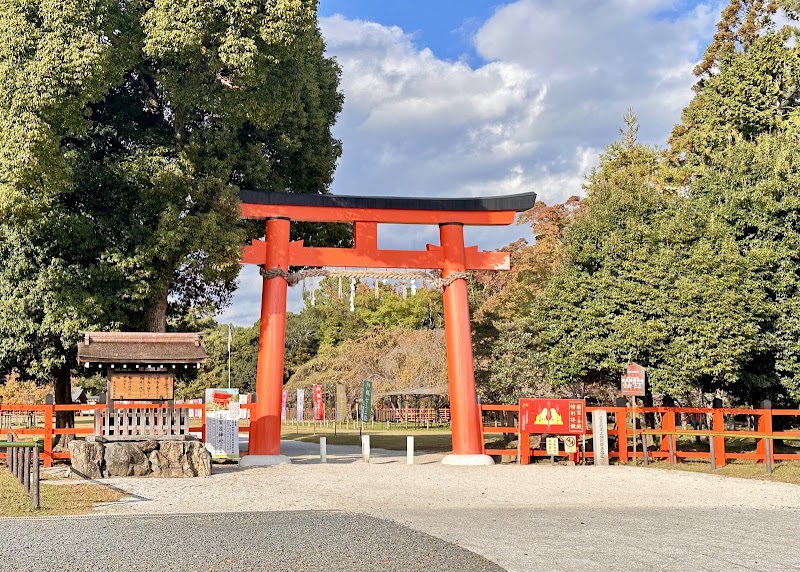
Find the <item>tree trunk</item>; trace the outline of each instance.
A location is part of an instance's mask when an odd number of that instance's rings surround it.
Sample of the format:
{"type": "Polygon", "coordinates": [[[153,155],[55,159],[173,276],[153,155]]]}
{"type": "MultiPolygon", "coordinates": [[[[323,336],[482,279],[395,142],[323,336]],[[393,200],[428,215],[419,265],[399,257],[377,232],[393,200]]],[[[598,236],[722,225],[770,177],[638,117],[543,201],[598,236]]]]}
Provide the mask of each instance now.
{"type": "MultiPolygon", "coordinates": [[[[57,369],[53,372],[54,384],[54,400],[55,404],[72,404],[71,391],[71,379],[70,368],[65,365],[57,369]]],[[[75,424],[74,411],[60,411],[56,413],[56,428],[74,428],[75,424]]],[[[54,440],[53,445],[56,450],[66,450],[69,442],[75,438],[74,434],[67,435],[58,435],[54,440]]]]}
{"type": "Polygon", "coordinates": [[[146,328],[147,332],[157,332],[161,333],[166,332],[166,321],[168,288],[164,288],[147,313],[146,328]]]}

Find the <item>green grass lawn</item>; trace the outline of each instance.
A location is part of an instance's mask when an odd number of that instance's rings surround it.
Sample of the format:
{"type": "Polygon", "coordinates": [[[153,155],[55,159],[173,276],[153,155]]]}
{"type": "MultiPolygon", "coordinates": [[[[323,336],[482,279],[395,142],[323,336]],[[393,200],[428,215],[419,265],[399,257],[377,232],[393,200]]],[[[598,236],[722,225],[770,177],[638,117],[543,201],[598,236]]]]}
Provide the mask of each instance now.
{"type": "MultiPolygon", "coordinates": [[[[376,424],[373,431],[369,423],[363,433],[370,435],[370,444],[372,448],[401,451],[406,451],[406,439],[407,435],[413,435],[415,440],[414,447],[416,451],[439,452],[450,452],[452,448],[451,434],[449,428],[435,428],[429,429],[408,427],[386,429],[386,423],[376,424]]],[[[345,445],[360,446],[360,437],[358,429],[351,423],[349,429],[338,424],[334,430],[334,425],[330,422],[327,427],[323,424],[318,424],[315,432],[314,425],[283,425],[282,430],[282,438],[301,441],[318,443],[320,435],[326,437],[329,445],[345,445]]]]}
{"type": "Polygon", "coordinates": [[[647,468],[663,469],[706,473],[734,477],[800,484],[800,461],[782,461],[774,464],[772,474],[767,474],[765,465],[747,461],[728,462],[724,467],[719,467],[713,472],[709,462],[684,460],[672,466],[667,462],[659,460],[648,464],[647,468]]]}
{"type": "Polygon", "coordinates": [[[123,497],[123,493],[103,485],[91,484],[67,484],[49,485],[44,482],[40,483],[40,507],[37,511],[31,507],[31,497],[25,494],[22,486],[4,466],[0,471],[0,517],[72,515],[90,513],[95,503],[115,501],[123,497]]]}

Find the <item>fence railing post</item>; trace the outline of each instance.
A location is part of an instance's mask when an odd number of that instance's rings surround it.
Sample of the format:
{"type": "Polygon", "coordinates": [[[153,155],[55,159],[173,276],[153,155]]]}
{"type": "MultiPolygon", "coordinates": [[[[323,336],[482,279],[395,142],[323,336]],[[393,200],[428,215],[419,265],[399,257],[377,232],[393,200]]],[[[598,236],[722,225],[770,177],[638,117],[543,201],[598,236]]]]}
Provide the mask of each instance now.
{"type": "Polygon", "coordinates": [[[627,422],[627,408],[614,408],[615,414],[616,424],[618,432],[617,438],[618,458],[620,462],[628,462],[628,445],[627,441],[628,437],[627,422]]]}
{"type": "Polygon", "coordinates": [[[771,474],[773,469],[772,456],[772,447],[773,443],[769,438],[765,438],[765,460],[766,470],[767,474],[771,474]]]}
{"type": "Polygon", "coordinates": [[[31,467],[32,447],[24,447],[23,450],[23,477],[22,482],[24,490],[26,494],[30,494],[31,490],[31,467]]]}
{"type": "Polygon", "coordinates": [[[528,432],[524,432],[520,430],[519,435],[519,464],[524,465],[530,464],[530,435],[528,432]]]}
{"type": "MultiPolygon", "coordinates": [[[[15,452],[13,448],[6,448],[6,459],[9,470],[13,476],[15,473],[15,452]]],[[[9,433],[8,437],[8,441],[12,443],[14,442],[14,435],[9,433]]]]}
{"type": "Polygon", "coordinates": [[[666,433],[662,434],[660,448],[661,451],[668,451],[670,446],[669,433],[676,431],[675,414],[675,410],[669,410],[662,414],[661,430],[666,433]]]}
{"type": "Polygon", "coordinates": [[[709,436],[709,445],[710,457],[711,467],[712,471],[715,471],[717,467],[716,461],[715,448],[714,443],[716,442],[712,436],[709,436]]]}
{"type": "Polygon", "coordinates": [[[37,510],[40,506],[40,488],[39,453],[39,448],[38,445],[33,448],[32,472],[31,485],[32,507],[37,510]]]}
{"type": "MultiPolygon", "coordinates": [[[[725,438],[721,435],[716,435],[709,438],[714,440],[715,459],[717,466],[725,466],[726,462],[725,443],[725,438]]],[[[720,409],[714,409],[712,415],[712,430],[715,434],[720,433],[724,433],[725,429],[723,411],[720,409]]]]}
{"type": "Polygon", "coordinates": [[[43,449],[44,457],[44,465],[47,469],[52,466],[53,457],[52,453],[53,445],[53,420],[55,413],[54,405],[46,405],[44,413],[44,445],[43,449]]]}

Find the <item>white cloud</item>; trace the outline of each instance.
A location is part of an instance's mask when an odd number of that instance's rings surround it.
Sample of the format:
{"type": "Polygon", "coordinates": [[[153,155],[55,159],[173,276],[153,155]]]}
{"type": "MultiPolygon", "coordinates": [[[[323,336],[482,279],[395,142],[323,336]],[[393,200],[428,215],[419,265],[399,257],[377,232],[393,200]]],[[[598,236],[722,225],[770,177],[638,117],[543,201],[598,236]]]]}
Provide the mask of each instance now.
{"type": "MultiPolygon", "coordinates": [[[[580,193],[584,177],[596,163],[600,150],[616,137],[626,109],[632,106],[640,118],[642,141],[662,144],[691,96],[692,68],[712,34],[720,9],[718,0],[680,11],[681,0],[571,0],[567,2],[520,0],[498,9],[475,33],[474,46],[485,63],[475,68],[462,61],[443,61],[427,48],[415,46],[413,37],[400,28],[335,16],[320,21],[330,54],[336,57],[343,70],[341,86],[346,102],[334,132],[343,142],[344,153],[336,173],[332,191],[339,194],[426,196],[478,196],[534,191],[549,204],[580,193]]],[[[233,306],[250,311],[230,310],[219,319],[249,324],[257,319],[261,282],[253,271],[242,275],[242,289],[233,306]]],[[[382,228],[381,247],[419,247],[421,240],[437,242],[436,229],[382,228]]],[[[530,233],[521,226],[504,229],[470,229],[466,237],[486,249],[495,248],[530,233]]],[[[299,308],[299,292],[290,294],[290,307],[299,308]]]]}

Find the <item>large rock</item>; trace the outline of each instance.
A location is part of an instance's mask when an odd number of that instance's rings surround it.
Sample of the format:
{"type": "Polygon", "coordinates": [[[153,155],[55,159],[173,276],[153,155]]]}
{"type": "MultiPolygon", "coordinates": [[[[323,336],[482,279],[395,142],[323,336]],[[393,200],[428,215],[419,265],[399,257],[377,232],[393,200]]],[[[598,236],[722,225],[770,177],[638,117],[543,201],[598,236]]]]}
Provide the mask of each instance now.
{"type": "Polygon", "coordinates": [[[79,476],[87,478],[146,476],[169,477],[186,477],[209,476],[211,472],[211,456],[200,441],[133,441],[101,443],[97,442],[76,440],[70,443],[71,462],[73,471],[79,476]]]}
{"type": "Polygon", "coordinates": [[[211,456],[201,443],[194,441],[162,441],[158,450],[152,451],[149,456],[153,476],[170,477],[186,477],[207,476],[211,475],[211,456]]]}
{"type": "Polygon", "coordinates": [[[146,443],[124,442],[105,443],[105,452],[104,456],[106,476],[113,477],[142,476],[149,474],[151,471],[149,460],[139,445],[146,443]]]}
{"type": "Polygon", "coordinates": [[[70,455],[72,471],[80,477],[91,479],[103,478],[104,451],[104,447],[102,443],[79,440],[71,440],[68,446],[70,455]]]}

